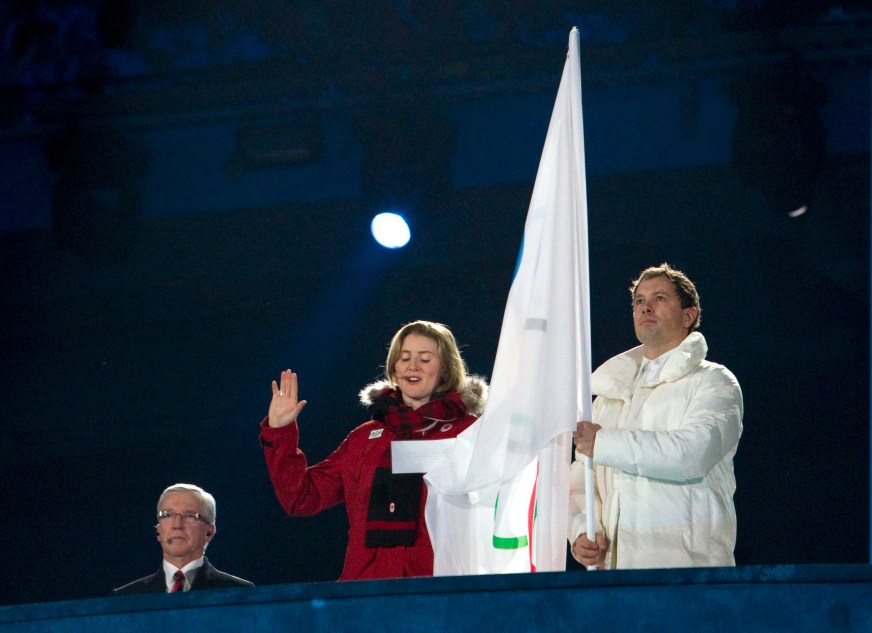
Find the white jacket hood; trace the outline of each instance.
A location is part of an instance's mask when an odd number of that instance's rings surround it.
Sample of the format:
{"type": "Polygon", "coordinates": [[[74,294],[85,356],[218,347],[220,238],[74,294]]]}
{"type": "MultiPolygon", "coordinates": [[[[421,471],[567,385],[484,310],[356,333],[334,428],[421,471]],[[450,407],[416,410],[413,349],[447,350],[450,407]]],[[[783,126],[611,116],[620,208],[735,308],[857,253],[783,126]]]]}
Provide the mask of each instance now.
{"type": "MultiPolygon", "coordinates": [[[[628,401],[632,394],[634,381],[643,360],[643,346],[639,345],[606,361],[591,375],[591,387],[594,395],[628,401]]],[[[692,332],[675,348],[660,372],[659,383],[670,383],[681,379],[701,363],[706,358],[708,347],[705,339],[700,332],[692,332]]]]}

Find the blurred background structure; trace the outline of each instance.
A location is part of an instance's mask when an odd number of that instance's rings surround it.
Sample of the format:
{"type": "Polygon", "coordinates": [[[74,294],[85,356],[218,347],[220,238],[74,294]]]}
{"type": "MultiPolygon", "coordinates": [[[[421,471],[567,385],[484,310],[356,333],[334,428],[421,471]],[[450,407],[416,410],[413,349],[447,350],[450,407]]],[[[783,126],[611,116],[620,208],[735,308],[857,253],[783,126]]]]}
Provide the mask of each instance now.
{"type": "Polygon", "coordinates": [[[154,504],[162,488],[177,481],[197,482],[217,496],[219,534],[208,553],[217,566],[262,584],[333,580],[342,568],[346,525],[342,507],[311,519],[287,519],[274,499],[256,436],[270,397],[269,383],[287,366],[300,373],[301,395],[310,401],[301,423],[302,447],[312,461],[321,460],[366,416],[355,393],[381,372],[390,335],[403,323],[420,318],[445,322],[458,337],[472,371],[489,376],[533,182],[572,27],[580,28],[589,198],[594,365],[634,344],[627,284],[643,267],[667,261],[688,273],[700,290],[710,357],[734,370],[746,395],[745,429],[737,459],[738,564],[869,563],[869,394],[870,74],[872,70],[872,10],[861,0],[504,1],[490,0],[377,0],[373,2],[247,0],[11,0],[0,7],[0,432],[2,602],[15,603],[97,596],[155,569],[160,556],[153,538],[154,504]],[[412,230],[410,245],[394,252],[377,248],[368,231],[371,217],[382,210],[402,211],[412,230]]]}

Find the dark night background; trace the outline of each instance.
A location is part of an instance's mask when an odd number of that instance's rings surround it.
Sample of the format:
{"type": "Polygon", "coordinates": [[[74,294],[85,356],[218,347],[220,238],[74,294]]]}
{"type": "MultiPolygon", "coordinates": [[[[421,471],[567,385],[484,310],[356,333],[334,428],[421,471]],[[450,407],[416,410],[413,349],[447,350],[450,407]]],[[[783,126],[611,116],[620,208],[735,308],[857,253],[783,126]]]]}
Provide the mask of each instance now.
{"type": "Polygon", "coordinates": [[[310,401],[301,420],[302,446],[312,461],[324,458],[364,416],[356,391],[379,375],[390,337],[401,324],[421,317],[450,325],[472,371],[489,376],[528,204],[572,25],[580,28],[590,233],[594,365],[634,344],[627,285],[642,268],[665,260],[687,272],[700,291],[710,356],[736,373],[745,395],[745,431],[737,454],[738,565],[869,563],[869,244],[871,12],[864,2],[769,2],[762,0],[609,1],[383,0],[369,3],[200,0],[43,0],[0,4],[0,306],[0,478],[0,598],[4,604],[100,596],[157,568],[161,556],[153,535],[155,501],[163,487],[181,480],[202,485],[218,498],[218,534],[208,553],[215,566],[261,584],[329,581],[340,574],[346,527],[343,507],[306,520],[285,517],[273,495],[257,439],[257,425],[268,407],[270,382],[286,366],[300,373],[301,396],[310,401]],[[414,236],[399,252],[378,251],[367,232],[372,210],[390,204],[407,209],[414,236]]]}

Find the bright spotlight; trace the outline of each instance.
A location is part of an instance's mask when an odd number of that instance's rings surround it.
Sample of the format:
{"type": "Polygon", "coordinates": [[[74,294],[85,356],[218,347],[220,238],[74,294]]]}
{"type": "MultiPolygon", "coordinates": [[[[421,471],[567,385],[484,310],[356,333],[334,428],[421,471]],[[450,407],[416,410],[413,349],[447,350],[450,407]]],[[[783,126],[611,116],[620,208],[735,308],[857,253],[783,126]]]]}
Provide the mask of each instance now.
{"type": "Polygon", "coordinates": [[[396,213],[384,212],[376,215],[371,222],[371,231],[376,241],[383,247],[393,249],[401,248],[409,242],[410,238],[410,230],[408,225],[404,219],[396,213]]]}

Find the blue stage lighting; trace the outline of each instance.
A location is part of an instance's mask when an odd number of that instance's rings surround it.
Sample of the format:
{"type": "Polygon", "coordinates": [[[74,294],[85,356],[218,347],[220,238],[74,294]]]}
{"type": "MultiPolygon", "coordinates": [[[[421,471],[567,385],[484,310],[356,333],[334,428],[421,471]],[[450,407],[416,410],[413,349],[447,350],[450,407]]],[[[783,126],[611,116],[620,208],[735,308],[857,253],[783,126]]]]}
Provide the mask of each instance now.
{"type": "Polygon", "coordinates": [[[371,231],[376,241],[382,246],[386,248],[395,249],[404,247],[410,241],[410,229],[403,217],[395,213],[387,212],[376,214],[371,223],[371,231]]]}

